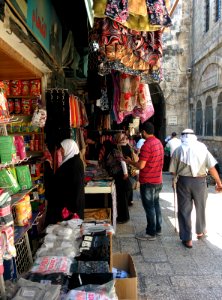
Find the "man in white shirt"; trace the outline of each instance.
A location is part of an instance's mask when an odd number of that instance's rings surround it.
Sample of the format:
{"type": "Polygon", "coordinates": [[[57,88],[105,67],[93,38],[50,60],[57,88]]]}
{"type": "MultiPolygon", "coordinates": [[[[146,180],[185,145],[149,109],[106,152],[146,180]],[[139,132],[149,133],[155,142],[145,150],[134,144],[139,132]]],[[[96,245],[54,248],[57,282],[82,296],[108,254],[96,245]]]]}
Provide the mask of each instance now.
{"type": "Polygon", "coordinates": [[[172,157],[172,155],[175,149],[181,145],[181,140],[176,137],[177,136],[176,132],[172,132],[171,137],[171,138],[168,142],[166,146],[166,147],[170,149],[170,157],[172,157]]]}
{"type": "Polygon", "coordinates": [[[136,146],[137,153],[139,154],[140,150],[143,145],[145,141],[146,140],[141,137],[137,143],[136,146]]]}

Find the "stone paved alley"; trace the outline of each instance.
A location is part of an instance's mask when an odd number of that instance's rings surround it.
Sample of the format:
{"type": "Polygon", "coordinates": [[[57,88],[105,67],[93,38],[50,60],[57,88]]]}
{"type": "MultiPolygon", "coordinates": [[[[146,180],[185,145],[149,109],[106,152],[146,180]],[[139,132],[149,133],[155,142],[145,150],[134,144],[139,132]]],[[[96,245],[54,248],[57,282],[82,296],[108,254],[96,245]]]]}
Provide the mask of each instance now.
{"type": "MultiPolygon", "coordinates": [[[[126,252],[132,255],[137,270],[138,282],[138,300],[172,300],[182,299],[187,300],[192,299],[222,299],[222,198],[222,194],[215,193],[212,185],[208,186],[207,219],[207,225],[208,237],[203,240],[196,240],[194,231],[193,238],[193,249],[188,249],[183,246],[180,241],[178,235],[175,231],[174,204],[174,196],[171,185],[171,175],[165,172],[163,176],[164,180],[163,189],[160,195],[163,218],[163,235],[154,241],[139,241],[135,239],[135,232],[143,230],[146,224],[145,215],[141,202],[139,194],[139,190],[134,191],[134,205],[130,209],[131,220],[125,224],[117,224],[117,232],[113,239],[113,252],[126,252]]],[[[195,221],[195,217],[193,213],[193,221],[195,221]]]]}

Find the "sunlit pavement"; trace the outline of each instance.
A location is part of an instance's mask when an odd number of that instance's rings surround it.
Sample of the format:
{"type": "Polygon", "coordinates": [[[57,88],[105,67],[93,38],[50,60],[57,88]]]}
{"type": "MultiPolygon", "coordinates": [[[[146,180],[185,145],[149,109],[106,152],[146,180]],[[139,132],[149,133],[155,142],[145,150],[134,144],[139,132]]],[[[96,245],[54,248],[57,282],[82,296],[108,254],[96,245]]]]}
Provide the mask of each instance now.
{"type": "Polygon", "coordinates": [[[134,205],[130,209],[131,220],[125,224],[117,225],[117,229],[116,234],[113,238],[113,252],[126,252],[132,255],[134,261],[136,266],[138,279],[138,300],[183,299],[222,299],[222,193],[215,193],[213,185],[208,187],[208,197],[206,213],[207,217],[207,237],[203,240],[197,240],[195,232],[195,209],[192,214],[193,232],[193,249],[187,249],[182,245],[175,228],[177,228],[177,223],[174,204],[175,196],[172,189],[171,182],[171,174],[164,173],[164,180],[163,189],[160,195],[163,220],[163,235],[154,241],[139,241],[135,239],[135,233],[145,229],[146,221],[138,190],[134,192],[134,205]]]}

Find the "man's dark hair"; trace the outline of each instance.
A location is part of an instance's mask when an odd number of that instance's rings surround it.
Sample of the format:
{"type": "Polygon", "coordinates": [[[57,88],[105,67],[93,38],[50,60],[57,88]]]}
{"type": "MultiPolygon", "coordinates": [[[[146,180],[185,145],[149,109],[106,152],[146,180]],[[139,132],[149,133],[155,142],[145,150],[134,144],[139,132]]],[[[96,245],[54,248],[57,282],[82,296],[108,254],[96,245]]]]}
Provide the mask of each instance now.
{"type": "Polygon", "coordinates": [[[174,137],[178,134],[176,132],[172,132],[171,136],[172,134],[172,137],[174,137]]]}
{"type": "Polygon", "coordinates": [[[143,123],[141,127],[142,131],[143,130],[148,134],[154,134],[154,126],[151,122],[147,121],[143,123]]]}

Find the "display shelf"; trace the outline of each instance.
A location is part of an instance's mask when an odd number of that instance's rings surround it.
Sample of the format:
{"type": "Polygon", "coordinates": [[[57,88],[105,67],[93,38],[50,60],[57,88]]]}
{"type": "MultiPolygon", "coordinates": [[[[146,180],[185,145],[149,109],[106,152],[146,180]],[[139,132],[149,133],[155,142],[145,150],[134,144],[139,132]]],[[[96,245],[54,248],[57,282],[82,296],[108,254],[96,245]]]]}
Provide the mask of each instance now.
{"type": "Polygon", "coordinates": [[[27,155],[30,156],[35,157],[39,157],[43,155],[43,151],[32,151],[28,150],[30,151],[26,151],[27,155]]]}
{"type": "Polygon", "coordinates": [[[31,188],[26,190],[24,190],[15,194],[11,196],[11,206],[15,205],[15,204],[28,194],[33,190],[39,186],[37,185],[35,185],[31,188]]]}
{"type": "Polygon", "coordinates": [[[24,99],[37,99],[41,97],[40,95],[23,95],[25,96],[21,95],[16,96],[12,95],[7,95],[7,100],[10,99],[18,99],[16,98],[21,99],[23,98],[24,99]]]}
{"type": "Polygon", "coordinates": [[[38,135],[42,135],[45,133],[41,132],[15,132],[13,133],[9,133],[7,134],[11,136],[12,134],[13,136],[16,135],[16,136],[21,135],[30,135],[34,134],[38,135]]]}
{"type": "Polygon", "coordinates": [[[31,157],[31,155],[28,155],[25,159],[16,161],[15,162],[11,162],[2,164],[0,164],[0,169],[5,168],[12,166],[22,164],[20,163],[27,162],[31,157]]]}
{"type": "Polygon", "coordinates": [[[39,212],[33,212],[32,215],[32,217],[28,224],[25,226],[15,226],[14,229],[14,243],[16,244],[19,240],[20,239],[24,236],[27,231],[32,227],[36,220],[39,214],[39,212]]]}
{"type": "Polygon", "coordinates": [[[13,115],[9,120],[1,121],[0,122],[0,126],[3,125],[1,126],[6,125],[12,123],[17,123],[21,122],[21,120],[17,118],[15,120],[13,115]]]}

